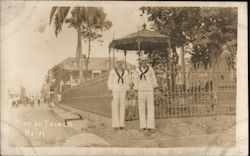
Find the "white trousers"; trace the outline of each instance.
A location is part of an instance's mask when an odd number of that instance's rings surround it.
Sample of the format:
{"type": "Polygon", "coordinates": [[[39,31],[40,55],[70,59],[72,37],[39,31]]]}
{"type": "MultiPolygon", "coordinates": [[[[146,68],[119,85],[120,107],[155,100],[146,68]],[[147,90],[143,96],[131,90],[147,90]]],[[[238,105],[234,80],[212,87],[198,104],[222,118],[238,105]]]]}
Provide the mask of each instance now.
{"type": "Polygon", "coordinates": [[[140,128],[146,128],[155,129],[155,119],[154,102],[154,92],[152,91],[138,91],[138,98],[139,108],[139,112],[140,128]]]}
{"type": "Polygon", "coordinates": [[[126,92],[113,92],[112,95],[113,93],[112,108],[112,126],[113,128],[120,127],[125,127],[125,113],[126,97],[126,92]]]}

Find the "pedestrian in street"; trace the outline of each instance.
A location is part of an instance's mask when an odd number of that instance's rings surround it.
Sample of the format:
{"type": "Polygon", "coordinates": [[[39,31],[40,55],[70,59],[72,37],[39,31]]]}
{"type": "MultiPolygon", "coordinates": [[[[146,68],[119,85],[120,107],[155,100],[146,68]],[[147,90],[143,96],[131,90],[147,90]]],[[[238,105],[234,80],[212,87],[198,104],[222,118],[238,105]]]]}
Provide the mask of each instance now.
{"type": "Polygon", "coordinates": [[[57,94],[58,98],[58,104],[61,104],[61,94],[59,93],[57,94]]]}
{"type": "Polygon", "coordinates": [[[125,70],[124,65],[124,59],[119,58],[116,62],[116,67],[110,71],[109,77],[108,80],[108,89],[113,92],[112,93],[113,98],[112,103],[112,127],[115,129],[124,129],[125,125],[125,115],[126,95],[127,90],[128,92],[129,87],[129,83],[128,72],[125,70]]]}
{"type": "Polygon", "coordinates": [[[40,106],[40,100],[39,96],[37,100],[38,106],[40,106]]]}
{"type": "Polygon", "coordinates": [[[7,108],[9,108],[14,107],[13,100],[11,96],[11,95],[8,94],[7,101],[7,108]]]}
{"type": "Polygon", "coordinates": [[[33,108],[35,104],[35,100],[33,96],[31,98],[31,105],[29,105],[33,108]]]}
{"type": "Polygon", "coordinates": [[[154,132],[155,128],[155,120],[154,91],[158,86],[157,80],[153,68],[147,63],[149,62],[148,58],[146,54],[144,54],[140,56],[139,61],[139,67],[137,67],[135,71],[136,71],[134,83],[135,85],[135,89],[138,93],[139,116],[140,126],[141,130],[145,131],[146,132],[154,132]]]}

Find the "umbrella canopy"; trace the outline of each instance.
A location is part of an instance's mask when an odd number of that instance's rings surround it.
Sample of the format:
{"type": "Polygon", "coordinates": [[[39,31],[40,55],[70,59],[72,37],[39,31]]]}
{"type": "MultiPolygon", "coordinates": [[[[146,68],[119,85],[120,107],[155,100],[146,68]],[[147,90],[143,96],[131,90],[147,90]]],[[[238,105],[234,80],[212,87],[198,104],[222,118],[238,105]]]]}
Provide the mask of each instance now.
{"type": "Polygon", "coordinates": [[[142,30],[136,32],[114,40],[110,43],[110,48],[113,48],[123,50],[143,50],[145,51],[160,50],[169,48],[169,42],[170,44],[169,37],[160,33],[156,31],[151,31],[146,29],[146,25],[144,25],[142,30]]]}

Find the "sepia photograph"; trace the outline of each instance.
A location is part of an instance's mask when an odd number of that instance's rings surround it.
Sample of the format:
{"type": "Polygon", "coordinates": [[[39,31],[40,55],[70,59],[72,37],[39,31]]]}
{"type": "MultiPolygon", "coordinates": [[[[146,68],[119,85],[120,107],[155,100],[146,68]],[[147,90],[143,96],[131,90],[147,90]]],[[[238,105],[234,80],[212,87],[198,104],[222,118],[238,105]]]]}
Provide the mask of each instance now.
{"type": "Polygon", "coordinates": [[[241,2],[197,2],[103,1],[7,1],[1,1],[1,136],[1,155],[144,155],[248,155],[248,87],[247,14],[247,3],[241,2]]]}

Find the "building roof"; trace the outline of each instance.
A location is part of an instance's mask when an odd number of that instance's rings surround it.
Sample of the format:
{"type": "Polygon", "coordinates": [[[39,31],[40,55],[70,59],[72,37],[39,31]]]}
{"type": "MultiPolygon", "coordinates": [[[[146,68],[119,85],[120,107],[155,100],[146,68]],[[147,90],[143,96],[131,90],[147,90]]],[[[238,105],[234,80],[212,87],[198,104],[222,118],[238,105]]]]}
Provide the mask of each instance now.
{"type": "MultiPolygon", "coordinates": [[[[90,70],[109,70],[109,66],[108,61],[109,63],[109,58],[107,57],[92,57],[89,59],[89,63],[88,68],[90,70]]],[[[70,57],[66,59],[60,63],[59,64],[63,69],[67,70],[78,71],[78,67],[77,65],[76,58],[74,57],[70,57]]],[[[83,62],[83,69],[85,69],[85,65],[83,62]]],[[[111,60],[112,62],[112,57],[111,60]]],[[[111,64],[112,66],[112,63],[111,64]]]]}
{"type": "MultiPolygon", "coordinates": [[[[109,70],[109,66],[108,61],[109,63],[109,58],[107,57],[91,57],[90,60],[88,68],[88,70],[109,70]]],[[[77,65],[76,58],[74,57],[70,57],[64,60],[61,63],[57,64],[63,68],[63,69],[73,71],[77,71],[79,70],[77,65]]],[[[126,63],[127,67],[132,68],[135,66],[127,62],[126,63]]],[[[113,65],[113,60],[111,57],[111,69],[113,65]]],[[[85,69],[85,64],[83,64],[83,69],[85,69]]],[[[116,61],[117,58],[113,59],[116,61]]]]}

